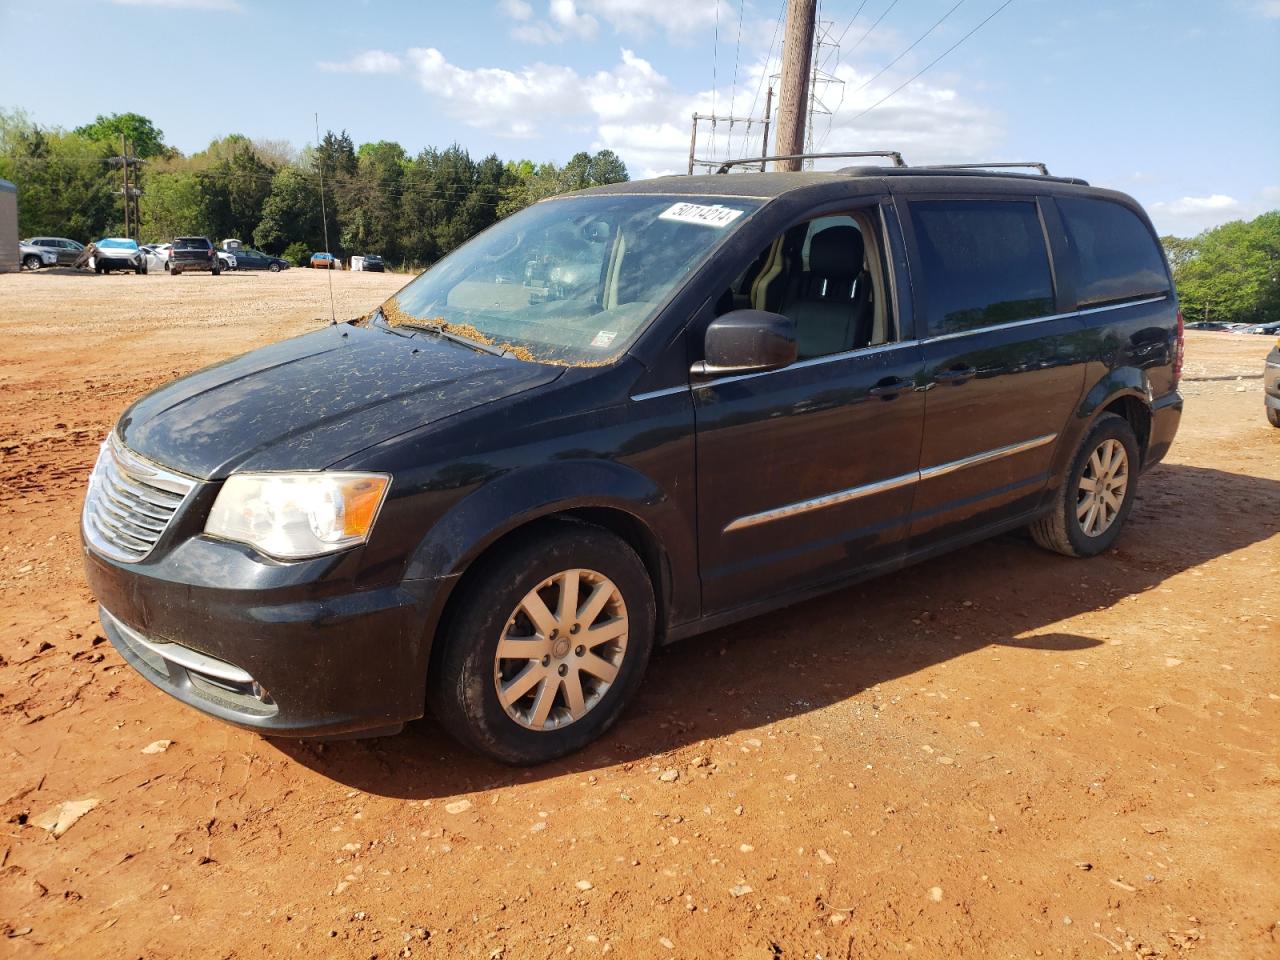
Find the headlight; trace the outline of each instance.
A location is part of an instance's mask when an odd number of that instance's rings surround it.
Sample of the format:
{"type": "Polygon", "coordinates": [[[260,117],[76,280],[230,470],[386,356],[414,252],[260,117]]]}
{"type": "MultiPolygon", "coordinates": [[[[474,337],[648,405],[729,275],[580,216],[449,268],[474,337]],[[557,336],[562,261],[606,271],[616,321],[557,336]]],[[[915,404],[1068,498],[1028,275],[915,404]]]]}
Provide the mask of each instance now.
{"type": "Polygon", "coordinates": [[[292,474],[234,474],[225,482],[212,508],[204,532],[211,536],[247,544],[264,554],[279,559],[300,559],[335,552],[367,540],[392,479],[386,474],[323,472],[292,474]]]}

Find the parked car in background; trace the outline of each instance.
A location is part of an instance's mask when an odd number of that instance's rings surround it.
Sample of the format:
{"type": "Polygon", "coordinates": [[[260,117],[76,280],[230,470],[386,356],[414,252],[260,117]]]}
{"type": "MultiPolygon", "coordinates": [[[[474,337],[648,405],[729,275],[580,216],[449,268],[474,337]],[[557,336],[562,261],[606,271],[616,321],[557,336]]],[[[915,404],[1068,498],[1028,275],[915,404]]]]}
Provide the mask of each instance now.
{"type": "Polygon", "coordinates": [[[168,261],[170,250],[172,245],[168,243],[162,244],[145,244],[141,248],[146,258],[148,271],[168,271],[168,261]]]}
{"type": "Polygon", "coordinates": [[[44,267],[50,267],[58,265],[58,253],[53,249],[34,245],[31,241],[23,240],[19,242],[19,257],[21,265],[25,269],[34,271],[44,267]]]}
{"type": "Polygon", "coordinates": [[[1264,383],[1265,407],[1268,419],[1272,426],[1280,428],[1280,338],[1265,359],[1264,372],[1264,383]]]}
{"type": "Polygon", "coordinates": [[[62,265],[71,266],[84,249],[84,245],[66,238],[50,237],[36,237],[21,241],[21,246],[33,248],[28,252],[23,253],[23,265],[29,269],[37,269],[41,266],[62,265]],[[29,262],[26,258],[34,255],[40,258],[40,263],[29,262]],[[44,254],[53,254],[52,262],[44,254]]]}
{"type": "MultiPolygon", "coordinates": [[[[1120,534],[1148,468],[1164,459],[1180,423],[1183,322],[1168,265],[1149,219],[1133,198],[1074,179],[943,169],[853,167],[849,171],[685,176],[600,187],[530,205],[456,249],[359,323],[323,327],[188,376],[137,400],[106,437],[87,492],[82,525],[87,576],[105,632],[122,658],[153,684],[204,712],[275,737],[387,734],[429,709],[442,727],[487,756],[514,764],[546,761],[582,747],[608,728],[637,691],[654,647],[882,574],[929,589],[932,571],[899,573],[906,565],[1021,526],[1043,547],[1074,558],[1105,555],[1120,534]]],[[[859,606],[846,595],[848,656],[859,656],[859,606]]],[[[991,570],[991,600],[1009,590],[1008,573],[991,570]]]]}
{"type": "Polygon", "coordinates": [[[1230,332],[1240,334],[1263,335],[1275,335],[1280,334],[1280,321],[1271,321],[1262,323],[1248,325],[1236,329],[1230,332]]]}
{"type": "Polygon", "coordinates": [[[310,268],[331,269],[341,269],[341,262],[331,254],[326,252],[317,252],[312,255],[309,262],[310,268]]]}
{"type": "Polygon", "coordinates": [[[1219,321],[1199,321],[1186,324],[1186,329],[1204,332],[1230,332],[1248,325],[1242,323],[1219,321]]]}
{"type": "Polygon", "coordinates": [[[131,270],[138,274],[147,273],[147,262],[145,254],[132,238],[104,238],[95,242],[92,263],[95,273],[102,274],[118,269],[131,270]]]}
{"type": "Polygon", "coordinates": [[[275,257],[254,249],[243,247],[234,253],[237,270],[266,270],[274,273],[289,267],[289,262],[279,257],[275,257]]]}
{"type": "Polygon", "coordinates": [[[238,254],[225,250],[217,250],[216,255],[221,264],[221,268],[228,271],[237,269],[238,265],[238,254]]]}
{"type": "Polygon", "coordinates": [[[173,242],[169,258],[169,272],[174,275],[192,271],[207,271],[216,276],[220,274],[222,269],[222,261],[217,256],[212,242],[206,237],[178,237],[173,242]]]}
{"type": "Polygon", "coordinates": [[[364,256],[363,267],[364,271],[379,272],[385,272],[385,266],[383,258],[379,255],[368,254],[364,256]]]}

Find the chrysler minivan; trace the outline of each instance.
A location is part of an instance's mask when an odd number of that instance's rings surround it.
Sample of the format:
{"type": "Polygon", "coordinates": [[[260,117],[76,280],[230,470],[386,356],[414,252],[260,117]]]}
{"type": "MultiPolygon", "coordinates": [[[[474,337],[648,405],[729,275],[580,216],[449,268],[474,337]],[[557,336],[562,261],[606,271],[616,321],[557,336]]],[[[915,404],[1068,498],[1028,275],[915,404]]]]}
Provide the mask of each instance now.
{"type": "Polygon", "coordinates": [[[963,169],[855,167],[836,172],[710,174],[617,184],[544,200],[498,223],[443,259],[365,317],[268,346],[185,377],[137,400],[107,437],[89,485],[82,525],[87,572],[107,635],[123,658],[159,688],[206,713],[264,734],[296,737],[388,734],[428,712],[466,745],[507,763],[538,763],[582,747],[611,725],[638,688],[652,649],[1022,526],[1044,547],[1075,558],[1101,554],[1120,534],[1142,472],[1166,455],[1180,420],[1181,317],[1166,261],[1148,218],[1131,197],[1068,178],[963,169]]]}

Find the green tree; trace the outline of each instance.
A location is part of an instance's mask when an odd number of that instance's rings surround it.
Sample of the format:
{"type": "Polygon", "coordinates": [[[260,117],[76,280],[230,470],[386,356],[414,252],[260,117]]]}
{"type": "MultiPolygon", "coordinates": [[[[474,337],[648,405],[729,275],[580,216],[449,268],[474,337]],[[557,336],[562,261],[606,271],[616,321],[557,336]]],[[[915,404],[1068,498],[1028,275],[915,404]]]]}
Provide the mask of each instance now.
{"type": "Polygon", "coordinates": [[[272,179],[270,192],[263,205],[261,218],[252,235],[254,245],[277,255],[291,245],[300,242],[312,250],[321,249],[323,240],[320,198],[315,180],[298,168],[290,166],[279,170],[272,179]]]}
{"type": "MultiPolygon", "coordinates": [[[[1257,323],[1280,318],[1280,211],[1270,211],[1250,221],[1234,221],[1209,230],[1190,240],[1173,244],[1170,258],[1183,311],[1189,320],[1208,320],[1257,323]]],[[[1166,251],[1172,247],[1166,240],[1166,251]]]]}
{"type": "Polygon", "coordinates": [[[163,132],[154,125],[151,120],[137,113],[128,112],[120,114],[100,115],[91,123],[75,128],[75,133],[88,139],[107,143],[118,153],[122,134],[129,142],[130,151],[138,157],[147,158],[172,155],[175,151],[163,143],[163,132]]]}
{"type": "Polygon", "coordinates": [[[0,113],[0,176],[18,185],[19,231],[22,236],[50,234],[87,242],[122,228],[123,208],[114,191],[120,184],[105,161],[109,153],[104,145],[73,133],[40,129],[21,112],[0,113]]]}

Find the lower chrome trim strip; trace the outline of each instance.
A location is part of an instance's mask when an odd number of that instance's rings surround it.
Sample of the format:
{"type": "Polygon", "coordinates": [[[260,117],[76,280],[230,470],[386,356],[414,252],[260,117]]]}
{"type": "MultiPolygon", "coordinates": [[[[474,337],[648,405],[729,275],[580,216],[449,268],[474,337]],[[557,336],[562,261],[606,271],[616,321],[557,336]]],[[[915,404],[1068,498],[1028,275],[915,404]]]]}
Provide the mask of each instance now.
{"type": "Polygon", "coordinates": [[[962,469],[1034,449],[1052,442],[1058,436],[1055,432],[1026,441],[997,448],[964,458],[920,470],[918,479],[925,480],[946,475],[962,469]]]}
{"type": "Polygon", "coordinates": [[[737,518],[724,527],[726,533],[747,528],[900,488],[921,481],[943,476],[973,466],[1034,449],[1054,441],[1058,434],[1052,433],[1021,442],[1004,446],[956,460],[889,478],[737,518]]]}
{"type": "Polygon", "coordinates": [[[886,492],[915,483],[919,478],[918,472],[912,472],[876,482],[836,492],[819,497],[786,505],[736,519],[723,528],[725,533],[749,527],[876,494],[886,492]]]}
{"type": "Polygon", "coordinates": [[[240,668],[177,643],[152,639],[123,623],[103,608],[100,614],[111,621],[111,625],[126,636],[129,641],[150,651],[163,659],[199,674],[237,684],[252,684],[252,676],[240,668]]]}

